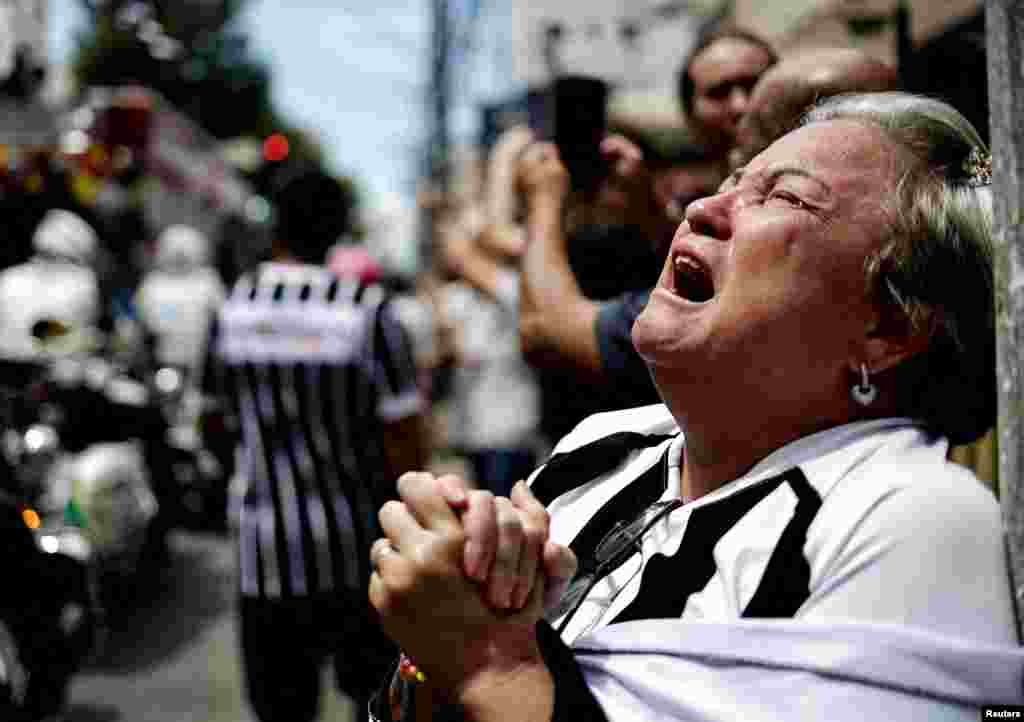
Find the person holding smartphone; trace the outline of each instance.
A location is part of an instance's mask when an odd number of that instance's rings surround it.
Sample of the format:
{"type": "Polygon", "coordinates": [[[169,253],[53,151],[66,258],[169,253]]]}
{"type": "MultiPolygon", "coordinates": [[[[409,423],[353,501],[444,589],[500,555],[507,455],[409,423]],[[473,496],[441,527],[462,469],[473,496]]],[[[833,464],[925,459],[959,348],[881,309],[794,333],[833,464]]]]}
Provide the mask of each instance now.
{"type": "Polygon", "coordinates": [[[624,137],[610,135],[606,109],[608,86],[598,78],[571,76],[556,80],[545,102],[535,102],[531,120],[535,139],[519,157],[516,179],[525,220],[526,247],[521,261],[519,323],[520,341],[527,360],[538,369],[542,393],[541,434],[550,442],[560,438],[590,413],[652,402],[657,398],[648,374],[629,343],[629,326],[654,282],[674,225],[657,196],[638,147],[624,137]],[[565,394],[564,389],[572,386],[579,393],[565,394]]]}
{"type": "Polygon", "coordinates": [[[536,144],[525,153],[519,174],[527,211],[527,244],[521,280],[520,334],[524,352],[532,363],[542,368],[543,403],[542,428],[551,441],[569,432],[587,413],[657,402],[657,396],[646,367],[632,345],[630,334],[633,322],[645,305],[666,248],[687,204],[714,191],[728,171],[728,153],[736,141],[736,129],[749,104],[749,95],[760,76],[778,60],[772,46],[755,34],[731,25],[715,25],[703,34],[681,66],[676,95],[696,145],[694,157],[653,173],[638,145],[624,137],[610,135],[605,111],[608,89],[599,79],[572,77],[556,80],[548,103],[533,103],[542,138],[554,141],[536,144]],[[606,259],[595,252],[596,243],[581,240],[596,226],[577,222],[589,210],[607,231],[610,221],[621,224],[614,233],[618,240],[600,244],[615,250],[606,259]],[[640,248],[649,252],[651,280],[612,285],[629,276],[627,259],[640,248]],[[581,268],[598,267],[601,283],[591,284],[581,268]],[[559,390],[584,382],[587,393],[566,395],[559,390]]]}
{"type": "Polygon", "coordinates": [[[565,115],[579,119],[601,118],[602,127],[596,131],[582,122],[576,137],[567,129],[555,133],[553,138],[591,138],[594,144],[591,156],[577,143],[536,141],[521,155],[517,178],[525,213],[526,247],[522,260],[519,334],[526,358],[542,372],[542,431],[549,440],[559,439],[590,413],[657,402],[657,395],[646,367],[633,347],[630,336],[633,321],[645,305],[677,222],[678,209],[672,202],[677,190],[691,198],[713,192],[718,177],[702,149],[696,148],[679,163],[663,163],[654,173],[639,145],[623,135],[611,133],[602,115],[577,111],[565,115]],[[568,395],[563,390],[570,386],[581,392],[568,395]]]}

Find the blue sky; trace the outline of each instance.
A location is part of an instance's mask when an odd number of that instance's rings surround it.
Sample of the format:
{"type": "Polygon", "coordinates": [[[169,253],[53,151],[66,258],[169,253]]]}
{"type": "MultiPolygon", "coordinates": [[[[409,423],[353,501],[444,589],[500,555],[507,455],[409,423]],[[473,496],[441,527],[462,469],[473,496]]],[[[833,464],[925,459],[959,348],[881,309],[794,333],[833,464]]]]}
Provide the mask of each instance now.
{"type": "MultiPolygon", "coordinates": [[[[272,90],[275,106],[293,123],[305,128],[320,140],[335,171],[352,173],[369,193],[371,203],[381,195],[395,193],[409,198],[418,167],[416,163],[425,134],[426,61],[429,53],[428,0],[263,0],[249,0],[240,27],[249,35],[252,52],[269,63],[273,71],[272,90]]],[[[50,0],[49,30],[51,57],[56,63],[67,57],[73,48],[73,32],[87,21],[79,0],[50,0]]],[[[466,107],[453,119],[462,132],[468,132],[473,122],[466,107]]]]}

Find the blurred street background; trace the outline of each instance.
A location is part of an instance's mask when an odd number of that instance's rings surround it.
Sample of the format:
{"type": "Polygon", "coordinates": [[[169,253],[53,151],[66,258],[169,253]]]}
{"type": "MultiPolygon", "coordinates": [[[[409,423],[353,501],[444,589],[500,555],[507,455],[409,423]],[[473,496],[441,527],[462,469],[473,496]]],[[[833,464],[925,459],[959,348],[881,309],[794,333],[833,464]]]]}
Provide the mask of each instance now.
{"type": "MultiPolygon", "coordinates": [[[[253,719],[243,700],[235,624],[236,587],[233,544],[221,536],[180,532],[171,539],[174,563],[158,588],[145,592],[142,599],[126,600],[127,609],[72,684],[65,722],[191,722],[201,720],[212,722],[249,722],[253,719]]],[[[324,720],[347,719],[351,702],[333,691],[332,685],[326,685],[323,697],[324,720]]]]}

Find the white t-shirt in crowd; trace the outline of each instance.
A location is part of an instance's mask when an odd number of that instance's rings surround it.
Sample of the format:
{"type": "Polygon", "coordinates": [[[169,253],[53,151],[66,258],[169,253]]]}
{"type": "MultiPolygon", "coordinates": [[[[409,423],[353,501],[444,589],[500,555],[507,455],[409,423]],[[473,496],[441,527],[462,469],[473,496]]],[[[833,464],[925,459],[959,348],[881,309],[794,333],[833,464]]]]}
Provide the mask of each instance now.
{"type": "Polygon", "coordinates": [[[522,357],[518,331],[518,274],[506,269],[500,284],[500,300],[495,301],[463,282],[453,282],[443,287],[441,311],[455,329],[455,342],[459,361],[454,374],[451,397],[450,438],[453,444],[467,449],[512,448],[532,445],[539,420],[540,408],[539,390],[533,370],[522,357]]]}
{"type": "Polygon", "coordinates": [[[437,322],[431,305],[414,294],[404,293],[393,296],[389,302],[392,313],[410,337],[410,342],[419,367],[424,368],[436,358],[437,352],[436,334],[437,330],[437,322]]]}

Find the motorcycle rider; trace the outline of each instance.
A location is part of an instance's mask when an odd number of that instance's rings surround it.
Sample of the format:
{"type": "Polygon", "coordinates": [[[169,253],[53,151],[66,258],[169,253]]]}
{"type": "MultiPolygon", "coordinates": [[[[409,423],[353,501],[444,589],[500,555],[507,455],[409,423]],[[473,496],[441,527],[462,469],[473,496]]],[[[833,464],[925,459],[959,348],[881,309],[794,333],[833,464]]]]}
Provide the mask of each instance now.
{"type": "Polygon", "coordinates": [[[94,349],[100,339],[96,326],[101,313],[101,301],[97,275],[92,267],[98,249],[98,237],[94,229],[81,217],[67,210],[55,209],[47,212],[32,236],[33,258],[0,272],[0,359],[13,362],[42,362],[56,354],[80,352],[94,349]]]}
{"type": "MultiPolygon", "coordinates": [[[[104,305],[95,266],[100,250],[98,233],[81,216],[64,209],[49,210],[32,236],[33,257],[0,273],[0,368],[5,386],[17,392],[30,384],[46,391],[42,423],[55,427],[61,452],[59,462],[76,484],[76,504],[95,510],[87,532],[103,560],[125,560],[125,567],[136,567],[134,532],[147,533],[155,511],[147,468],[134,445],[122,441],[159,439],[165,426],[158,410],[152,410],[124,393],[127,386],[113,382],[117,370],[103,358],[103,335],[99,329],[104,305]]],[[[162,533],[153,532],[158,558],[166,558],[162,533]]]]}
{"type": "Polygon", "coordinates": [[[144,277],[135,294],[136,313],[152,345],[153,359],[157,366],[174,368],[184,373],[187,379],[194,379],[198,365],[204,357],[209,326],[213,316],[225,298],[224,284],[210,261],[210,241],[204,234],[187,225],[170,225],[157,237],[153,268],[144,277]]]}

